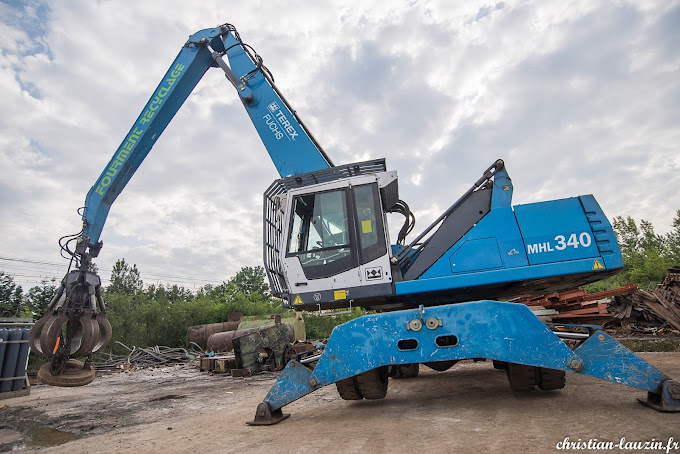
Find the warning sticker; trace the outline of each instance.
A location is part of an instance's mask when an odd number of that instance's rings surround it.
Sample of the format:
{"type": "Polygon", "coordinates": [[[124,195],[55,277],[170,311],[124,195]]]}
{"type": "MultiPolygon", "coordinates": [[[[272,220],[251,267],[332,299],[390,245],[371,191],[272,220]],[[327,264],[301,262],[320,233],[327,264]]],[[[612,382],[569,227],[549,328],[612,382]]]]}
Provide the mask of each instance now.
{"type": "Polygon", "coordinates": [[[295,299],[293,303],[295,305],[302,305],[303,303],[303,302],[299,294],[297,294],[295,299]]]}
{"type": "Polygon", "coordinates": [[[594,270],[598,270],[605,269],[604,265],[597,259],[595,259],[593,265],[592,269],[594,270]]]}
{"type": "Polygon", "coordinates": [[[366,234],[367,233],[371,233],[373,232],[371,220],[363,220],[365,221],[361,221],[362,231],[362,233],[366,234]]]}
{"type": "Polygon", "coordinates": [[[338,290],[334,291],[334,299],[337,300],[343,300],[347,298],[347,291],[345,290],[338,290]]]}

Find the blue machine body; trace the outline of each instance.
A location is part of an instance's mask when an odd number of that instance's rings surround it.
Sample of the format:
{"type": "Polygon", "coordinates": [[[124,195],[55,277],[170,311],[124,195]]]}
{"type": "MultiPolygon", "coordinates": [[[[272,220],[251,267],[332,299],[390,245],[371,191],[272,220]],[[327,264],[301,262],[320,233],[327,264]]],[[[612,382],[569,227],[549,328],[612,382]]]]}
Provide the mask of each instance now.
{"type": "Polygon", "coordinates": [[[499,206],[494,208],[473,227],[424,273],[417,279],[395,283],[396,295],[403,295],[442,291],[451,289],[510,283],[575,275],[610,272],[622,268],[623,262],[614,231],[592,195],[516,206],[499,206]]]}

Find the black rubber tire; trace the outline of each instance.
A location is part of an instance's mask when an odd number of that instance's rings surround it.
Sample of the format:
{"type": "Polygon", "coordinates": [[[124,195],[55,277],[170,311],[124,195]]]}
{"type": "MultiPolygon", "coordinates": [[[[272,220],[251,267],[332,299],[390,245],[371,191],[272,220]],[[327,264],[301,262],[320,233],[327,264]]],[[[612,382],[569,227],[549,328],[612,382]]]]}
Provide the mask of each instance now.
{"type": "Polygon", "coordinates": [[[536,376],[537,376],[536,367],[513,363],[508,363],[506,371],[510,387],[514,391],[522,392],[533,391],[537,383],[536,376]]]}
{"type": "Polygon", "coordinates": [[[493,365],[494,369],[501,370],[507,370],[508,365],[509,364],[503,361],[493,360],[493,365]]]}
{"type": "Polygon", "coordinates": [[[413,378],[418,376],[419,372],[419,363],[414,364],[398,365],[391,366],[389,377],[398,379],[405,378],[413,378]]]}
{"type": "Polygon", "coordinates": [[[383,366],[360,374],[354,377],[357,387],[361,395],[366,399],[374,400],[377,399],[382,399],[386,396],[388,387],[388,366],[383,366]]]}
{"type": "Polygon", "coordinates": [[[566,374],[564,370],[557,370],[545,368],[537,368],[538,382],[537,384],[540,389],[545,391],[563,389],[566,383],[566,374]]]}
{"type": "Polygon", "coordinates": [[[426,366],[434,370],[439,372],[443,372],[449,369],[459,361],[455,360],[449,360],[447,361],[442,361],[432,362],[422,363],[426,366]]]}
{"type": "Polygon", "coordinates": [[[361,393],[358,388],[354,376],[346,379],[335,382],[338,393],[343,400],[359,400],[363,399],[363,395],[361,393]]]}
{"type": "Polygon", "coordinates": [[[400,366],[401,368],[401,374],[403,378],[414,378],[418,376],[419,374],[419,365],[420,364],[417,363],[413,364],[409,364],[400,366]]]}

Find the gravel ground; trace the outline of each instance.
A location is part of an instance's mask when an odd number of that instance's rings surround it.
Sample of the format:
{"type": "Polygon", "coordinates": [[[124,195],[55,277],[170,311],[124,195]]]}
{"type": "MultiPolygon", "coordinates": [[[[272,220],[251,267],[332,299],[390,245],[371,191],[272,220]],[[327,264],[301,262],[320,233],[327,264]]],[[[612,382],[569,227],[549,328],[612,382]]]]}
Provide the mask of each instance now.
{"type": "MultiPolygon", "coordinates": [[[[21,449],[27,451],[82,453],[167,452],[343,453],[420,452],[557,452],[558,443],[569,437],[570,441],[586,443],[590,440],[619,442],[622,437],[629,441],[667,442],[670,436],[680,443],[680,413],[660,413],[638,404],[636,398],[645,396],[645,392],[574,374],[567,374],[567,386],[563,391],[515,393],[509,389],[504,371],[494,370],[490,362],[463,361],[446,372],[435,372],[421,365],[421,374],[415,379],[390,380],[387,399],[377,401],[342,401],[333,386],[326,387],[287,406],[284,410],[293,416],[275,426],[251,427],[244,423],[253,418],[257,404],[264,398],[277,375],[270,373],[244,379],[199,372],[195,367],[188,365],[102,374],[90,385],[78,388],[57,388],[40,385],[32,387],[30,396],[0,400],[0,446],[2,450],[21,449]]],[[[673,378],[680,379],[680,353],[641,353],[642,357],[673,378]]],[[[658,449],[617,449],[611,450],[583,449],[578,452],[666,452],[658,449]]]]}

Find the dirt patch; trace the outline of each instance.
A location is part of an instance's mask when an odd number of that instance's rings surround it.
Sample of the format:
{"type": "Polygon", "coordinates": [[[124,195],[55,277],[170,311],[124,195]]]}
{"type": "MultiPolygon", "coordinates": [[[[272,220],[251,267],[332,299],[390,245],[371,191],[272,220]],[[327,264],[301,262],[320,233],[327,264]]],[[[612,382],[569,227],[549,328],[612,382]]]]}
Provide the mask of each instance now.
{"type": "MultiPolygon", "coordinates": [[[[420,376],[412,379],[390,380],[387,399],[375,401],[342,401],[333,386],[326,387],[287,406],[284,410],[293,416],[276,426],[250,427],[244,423],[253,418],[257,404],[263,400],[277,376],[272,373],[245,378],[203,373],[189,365],[114,373],[97,377],[93,383],[81,388],[34,387],[30,395],[4,401],[8,406],[0,415],[0,443],[5,436],[16,436],[18,421],[34,421],[40,425],[83,437],[47,448],[40,448],[42,452],[86,453],[91,452],[263,452],[390,452],[408,450],[428,452],[557,452],[556,444],[564,439],[633,440],[680,440],[680,413],[660,413],[638,404],[636,398],[645,396],[645,392],[574,374],[567,374],[567,386],[563,391],[515,393],[509,389],[504,372],[493,369],[491,363],[464,361],[445,372],[436,372],[423,367],[420,376]]],[[[644,358],[675,379],[680,379],[680,353],[643,353],[644,358]]],[[[28,446],[24,450],[39,449],[28,446]]]]}

